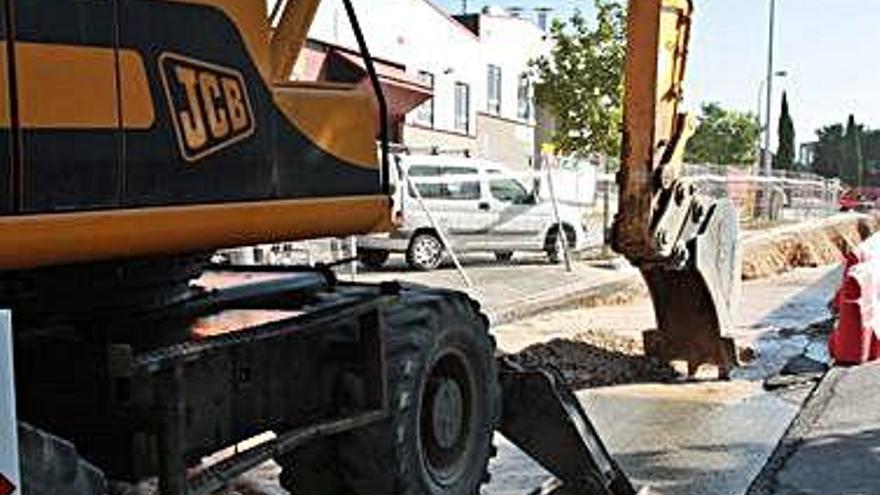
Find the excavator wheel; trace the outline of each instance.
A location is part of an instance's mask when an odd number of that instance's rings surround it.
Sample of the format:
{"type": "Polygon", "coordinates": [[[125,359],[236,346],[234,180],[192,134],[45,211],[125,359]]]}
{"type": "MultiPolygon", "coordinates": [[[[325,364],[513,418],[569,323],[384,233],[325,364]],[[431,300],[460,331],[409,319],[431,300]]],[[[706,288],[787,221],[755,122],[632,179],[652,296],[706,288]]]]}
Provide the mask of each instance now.
{"type": "Polygon", "coordinates": [[[384,332],[390,418],[374,426],[311,443],[278,460],[282,467],[281,485],[296,495],[423,495],[476,495],[481,484],[488,480],[487,463],[494,451],[492,436],[500,416],[500,391],[494,355],[495,342],[488,332],[488,322],[475,303],[464,294],[434,289],[406,288],[384,314],[384,332]]]}

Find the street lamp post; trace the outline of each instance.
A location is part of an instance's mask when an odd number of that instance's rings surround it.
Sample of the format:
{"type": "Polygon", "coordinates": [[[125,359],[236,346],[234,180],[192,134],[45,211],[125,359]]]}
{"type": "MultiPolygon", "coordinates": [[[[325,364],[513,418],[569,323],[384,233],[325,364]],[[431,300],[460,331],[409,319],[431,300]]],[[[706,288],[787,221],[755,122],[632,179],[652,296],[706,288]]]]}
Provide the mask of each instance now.
{"type": "MultiPolygon", "coordinates": [[[[763,113],[764,92],[767,81],[763,79],[759,81],[759,88],[757,98],[756,114],[761,133],[765,133],[769,129],[770,121],[769,112],[765,121],[763,113]]],[[[757,145],[758,150],[757,154],[756,163],[759,171],[764,165],[764,156],[769,151],[766,146],[766,143],[763,153],[762,150],[762,146],[761,139],[759,139],[757,145]]],[[[784,70],[780,70],[773,73],[773,76],[779,78],[784,78],[788,76],[788,72],[784,70]]]]}
{"type": "Polygon", "coordinates": [[[766,108],[764,138],[764,151],[763,155],[764,173],[767,177],[772,175],[772,162],[770,150],[771,142],[771,122],[773,82],[774,70],[774,45],[775,23],[775,6],[776,0],[770,0],[769,32],[768,53],[768,61],[766,83],[766,108]]]}

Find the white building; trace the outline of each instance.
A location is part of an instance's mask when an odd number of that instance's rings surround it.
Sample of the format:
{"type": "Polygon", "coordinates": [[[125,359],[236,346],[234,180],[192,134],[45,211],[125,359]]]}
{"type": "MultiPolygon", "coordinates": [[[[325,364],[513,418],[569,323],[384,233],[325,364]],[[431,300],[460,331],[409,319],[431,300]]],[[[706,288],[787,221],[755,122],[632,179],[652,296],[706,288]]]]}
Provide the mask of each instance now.
{"type": "MultiPolygon", "coordinates": [[[[395,141],[413,148],[432,147],[467,150],[476,155],[498,160],[514,167],[525,168],[533,164],[535,153],[535,112],[527,77],[528,62],[544,53],[547,47],[543,31],[530,20],[513,16],[501,8],[486,9],[483,13],[452,17],[430,0],[369,0],[355,3],[360,23],[373,55],[389,70],[399,70],[407,75],[408,82],[418,81],[428,93],[420,100],[432,96],[424,103],[398,120],[391,134],[395,141]]],[[[326,53],[342,49],[342,58],[350,58],[352,52],[357,53],[357,44],[341,0],[325,0],[321,5],[309,35],[311,50],[326,53]]],[[[314,61],[302,59],[294,71],[294,79],[316,74],[314,61]]]]}

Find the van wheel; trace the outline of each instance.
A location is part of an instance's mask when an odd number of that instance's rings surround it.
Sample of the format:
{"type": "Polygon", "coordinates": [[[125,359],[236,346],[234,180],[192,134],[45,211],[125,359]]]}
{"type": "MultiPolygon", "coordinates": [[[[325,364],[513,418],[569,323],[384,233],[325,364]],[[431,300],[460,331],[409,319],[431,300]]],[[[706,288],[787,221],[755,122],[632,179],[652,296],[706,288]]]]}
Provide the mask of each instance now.
{"type": "Polygon", "coordinates": [[[561,262],[564,256],[563,236],[557,227],[553,227],[549,232],[545,241],[545,250],[548,260],[552,264],[557,264],[561,262]]]}
{"type": "Polygon", "coordinates": [[[410,267],[424,271],[429,271],[438,267],[442,261],[444,249],[442,243],[438,237],[431,233],[422,233],[414,236],[410,243],[406,253],[406,260],[410,267]]]}
{"type": "Polygon", "coordinates": [[[386,263],[390,255],[389,251],[377,249],[360,249],[358,252],[358,258],[360,262],[370,269],[379,269],[386,263]]]}
{"type": "Polygon", "coordinates": [[[508,262],[512,260],[514,254],[513,251],[499,251],[494,253],[497,261],[502,262],[508,262]]]}

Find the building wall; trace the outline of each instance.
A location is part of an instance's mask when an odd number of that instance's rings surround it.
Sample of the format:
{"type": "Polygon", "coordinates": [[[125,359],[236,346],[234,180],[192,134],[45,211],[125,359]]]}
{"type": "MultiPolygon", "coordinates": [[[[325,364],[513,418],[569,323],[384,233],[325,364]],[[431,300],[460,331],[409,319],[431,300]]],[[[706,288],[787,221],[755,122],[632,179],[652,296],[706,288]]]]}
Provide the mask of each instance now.
{"type": "MultiPolygon", "coordinates": [[[[476,136],[476,115],[481,88],[476,87],[480,63],[474,53],[479,53],[480,43],[476,35],[445,14],[439,7],[425,0],[372,0],[355,3],[360,23],[373,55],[404,65],[409,73],[415,77],[420,71],[430,72],[434,77],[434,127],[444,132],[476,136]],[[469,116],[470,128],[466,133],[455,129],[455,82],[462,82],[469,85],[471,97],[469,116]]],[[[308,37],[324,42],[355,49],[357,45],[341,0],[325,0],[320,7],[308,37]]],[[[415,116],[413,111],[406,121],[415,122],[415,116]]]]}
{"type": "Polygon", "coordinates": [[[497,117],[480,111],[477,116],[477,138],[479,155],[505,164],[515,169],[525,170],[532,167],[534,162],[534,147],[535,139],[534,126],[530,124],[525,124],[520,121],[497,117]]]}
{"type": "Polygon", "coordinates": [[[438,147],[441,149],[461,151],[459,150],[466,150],[476,157],[479,153],[477,142],[477,138],[473,136],[469,136],[458,133],[445,132],[416,125],[409,124],[404,126],[403,131],[403,138],[406,145],[415,149],[438,147]]]}
{"type": "MultiPolygon", "coordinates": [[[[403,144],[411,146],[453,146],[460,149],[464,143],[473,148],[476,155],[496,160],[517,168],[526,168],[533,162],[536,148],[535,133],[536,122],[534,107],[527,119],[520,118],[518,92],[520,75],[528,71],[528,62],[548,50],[542,31],[530,20],[511,17],[498,10],[478,15],[475,32],[450,16],[430,0],[371,0],[355,3],[361,26],[374,56],[404,65],[408,73],[415,77],[421,72],[430,73],[434,77],[433,122],[419,121],[416,110],[408,114],[403,132],[403,144]],[[455,87],[457,82],[466,83],[470,89],[469,126],[467,132],[455,128],[455,87]],[[501,107],[499,116],[488,116],[488,67],[491,63],[501,68],[501,107]]],[[[341,0],[323,0],[308,36],[312,39],[352,49],[358,48],[341,0]]]]}

